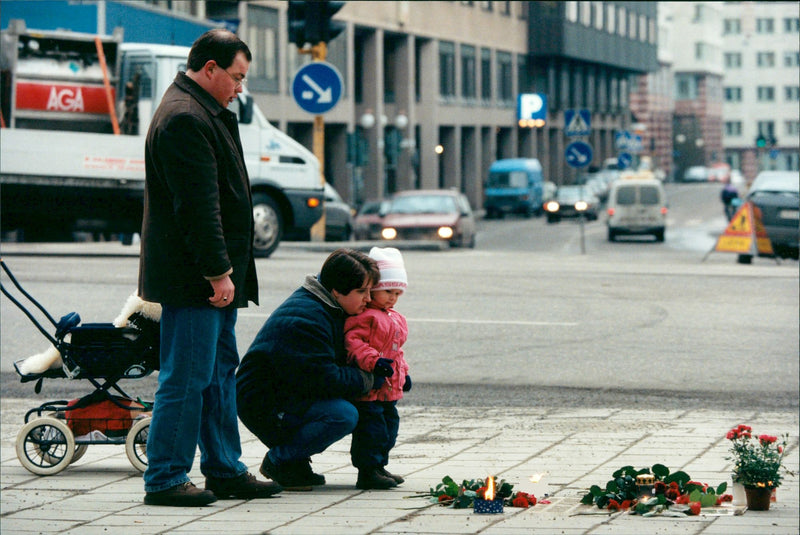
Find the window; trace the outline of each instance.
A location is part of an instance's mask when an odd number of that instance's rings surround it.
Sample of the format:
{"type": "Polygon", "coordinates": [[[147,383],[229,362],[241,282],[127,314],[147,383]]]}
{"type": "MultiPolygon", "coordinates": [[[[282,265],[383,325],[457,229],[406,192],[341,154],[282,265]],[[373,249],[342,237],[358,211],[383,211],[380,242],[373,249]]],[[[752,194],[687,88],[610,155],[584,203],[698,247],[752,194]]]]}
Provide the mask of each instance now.
{"type": "Polygon", "coordinates": [[[279,14],[278,10],[248,4],[248,20],[246,41],[252,52],[252,61],[247,74],[248,88],[255,91],[271,93],[277,93],[279,89],[278,79],[279,73],[278,31],[279,23],[279,14]]]}
{"type": "Polygon", "coordinates": [[[741,87],[724,87],[724,100],[727,102],[740,102],[742,99],[742,92],[741,87]]]}
{"type": "Polygon", "coordinates": [[[732,53],[724,53],[724,66],[727,68],[741,68],[742,64],[742,54],[737,52],[732,53]]]}
{"type": "Polygon", "coordinates": [[[581,1],[579,7],[579,16],[581,24],[585,26],[591,26],[591,3],[588,1],[581,1]]]}
{"type": "Polygon", "coordinates": [[[796,33],[800,32],[800,18],[784,18],[784,33],[796,33]]]}
{"type": "Polygon", "coordinates": [[[439,43],[440,75],[440,95],[444,97],[455,97],[455,46],[453,42],[443,41],[439,43]]]}
{"type": "Polygon", "coordinates": [[[647,42],[647,18],[643,15],[639,15],[639,40],[643,42],[647,42]]]}
{"type": "Polygon", "coordinates": [[[784,67],[796,67],[800,66],[800,52],[792,51],[784,52],[784,67]]]}
{"type": "Polygon", "coordinates": [[[784,124],[784,130],[786,135],[792,136],[796,136],[800,135],[800,120],[786,120],[784,124]]]}
{"type": "Polygon", "coordinates": [[[675,74],[675,100],[689,100],[696,99],[698,95],[698,84],[695,76],[691,74],[675,74]]]}
{"type": "Polygon", "coordinates": [[[473,100],[476,96],[476,68],[475,47],[468,45],[461,45],[461,65],[462,89],[461,93],[464,98],[473,100]]]}
{"type": "Polygon", "coordinates": [[[774,121],[758,121],[757,126],[758,134],[767,137],[774,137],[775,132],[774,121]]]}
{"type": "Polygon", "coordinates": [[[763,102],[771,102],[775,100],[775,94],[774,87],[770,86],[757,86],[757,100],[763,102]]]}
{"type": "Polygon", "coordinates": [[[726,121],[724,124],[725,136],[741,136],[742,132],[742,121],[726,121]]]}
{"type": "Polygon", "coordinates": [[[633,12],[629,12],[628,31],[628,39],[637,39],[637,15],[633,12]]]}
{"type": "Polygon", "coordinates": [[[723,34],[741,34],[741,19],[724,19],[723,24],[723,34]]]}
{"type": "Polygon", "coordinates": [[[774,19],[770,18],[756,18],[756,33],[763,34],[770,34],[774,33],[774,19]]]}
{"type": "Polygon", "coordinates": [[[616,9],[614,4],[608,3],[606,6],[606,11],[607,29],[608,33],[613,34],[616,32],[616,9]]]}
{"type": "Polygon", "coordinates": [[[603,30],[604,26],[604,15],[603,2],[599,1],[593,1],[592,5],[594,24],[595,29],[599,30],[603,30]]]}
{"type": "Polygon", "coordinates": [[[618,35],[623,36],[627,35],[627,13],[625,7],[620,6],[618,9],[618,18],[617,31],[618,35]]]}
{"type": "Polygon", "coordinates": [[[571,0],[566,2],[566,19],[570,22],[578,22],[578,1],[571,0]]]}
{"type": "Polygon", "coordinates": [[[800,86],[784,86],[784,93],[785,101],[790,102],[795,102],[800,101],[800,86]]]}
{"type": "Polygon", "coordinates": [[[758,67],[775,67],[775,56],[774,52],[758,52],[756,58],[756,62],[758,67]]]}
{"type": "Polygon", "coordinates": [[[486,48],[481,48],[481,98],[486,101],[492,101],[492,69],[491,50],[486,48]]]}
{"type": "Polygon", "coordinates": [[[512,57],[510,53],[506,52],[497,52],[498,75],[497,80],[498,100],[505,101],[512,101],[514,97],[514,89],[512,83],[513,76],[512,67],[512,57]]]}

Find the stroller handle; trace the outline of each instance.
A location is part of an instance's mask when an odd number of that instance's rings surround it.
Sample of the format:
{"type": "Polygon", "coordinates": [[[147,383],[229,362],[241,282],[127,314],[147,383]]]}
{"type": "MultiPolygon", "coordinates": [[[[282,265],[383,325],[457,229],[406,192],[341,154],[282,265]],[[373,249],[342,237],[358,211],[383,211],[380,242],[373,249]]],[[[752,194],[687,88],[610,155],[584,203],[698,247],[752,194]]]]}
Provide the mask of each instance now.
{"type": "MultiPolygon", "coordinates": [[[[57,344],[56,339],[48,332],[47,332],[26,307],[21,304],[20,301],[10,294],[4,286],[0,282],[0,291],[20,309],[31,321],[36,327],[53,345],[57,344]]],[[[47,317],[54,327],[58,327],[58,323],[53,318],[40,303],[33,298],[30,294],[23,289],[1,257],[0,259],[0,266],[6,273],[16,288],[47,317]]]]}

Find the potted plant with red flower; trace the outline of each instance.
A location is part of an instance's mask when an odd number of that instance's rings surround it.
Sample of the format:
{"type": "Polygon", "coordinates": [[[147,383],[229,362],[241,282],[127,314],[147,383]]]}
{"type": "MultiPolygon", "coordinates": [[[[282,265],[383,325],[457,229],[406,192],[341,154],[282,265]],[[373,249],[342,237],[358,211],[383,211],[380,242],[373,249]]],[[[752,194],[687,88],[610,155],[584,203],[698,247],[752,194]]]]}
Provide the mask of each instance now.
{"type": "Polygon", "coordinates": [[[742,424],[728,431],[726,436],[731,442],[731,450],[732,456],[727,458],[734,461],[732,476],[733,482],[743,484],[746,493],[748,510],[768,510],[770,505],[770,497],[774,489],[781,485],[784,470],[788,473],[783,463],[783,458],[788,436],[781,438],[764,434],[758,436],[754,435],[750,426],[742,424]]]}

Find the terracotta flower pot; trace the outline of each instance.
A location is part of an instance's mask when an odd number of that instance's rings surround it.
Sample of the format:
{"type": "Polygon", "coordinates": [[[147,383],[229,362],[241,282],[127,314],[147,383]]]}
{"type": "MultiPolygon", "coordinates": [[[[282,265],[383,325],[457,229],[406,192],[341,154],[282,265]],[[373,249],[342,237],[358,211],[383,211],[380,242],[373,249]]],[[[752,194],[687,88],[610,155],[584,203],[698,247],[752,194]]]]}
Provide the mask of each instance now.
{"type": "Polygon", "coordinates": [[[772,493],[772,488],[768,487],[745,487],[745,490],[748,510],[759,511],[767,511],[770,507],[770,500],[772,493]]]}

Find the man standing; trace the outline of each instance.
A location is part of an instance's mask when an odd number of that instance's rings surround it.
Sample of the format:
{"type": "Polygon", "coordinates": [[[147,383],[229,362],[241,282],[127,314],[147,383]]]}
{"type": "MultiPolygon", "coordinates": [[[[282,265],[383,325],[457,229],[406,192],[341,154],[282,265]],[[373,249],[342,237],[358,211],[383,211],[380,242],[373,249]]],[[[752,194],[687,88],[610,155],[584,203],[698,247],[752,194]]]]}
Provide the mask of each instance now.
{"type": "Polygon", "coordinates": [[[148,467],[144,475],[146,505],[203,506],[222,498],[250,499],[269,496],[283,490],[275,483],[257,481],[242,462],[237,416],[235,371],[239,362],[235,333],[238,309],[258,300],[256,272],[252,248],[253,232],[252,201],[235,114],[226,109],[241,91],[252,57],[247,45],[229,31],[217,29],[205,33],[193,44],[187,62],[187,71],[178,73],[154,115],[145,144],[146,179],[138,294],[144,299],[162,304],[159,381],[147,445],[148,467]],[[201,452],[200,469],[206,478],[205,491],[194,486],[188,477],[198,444],[201,452]]]}

